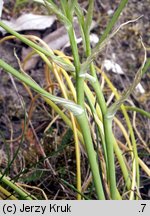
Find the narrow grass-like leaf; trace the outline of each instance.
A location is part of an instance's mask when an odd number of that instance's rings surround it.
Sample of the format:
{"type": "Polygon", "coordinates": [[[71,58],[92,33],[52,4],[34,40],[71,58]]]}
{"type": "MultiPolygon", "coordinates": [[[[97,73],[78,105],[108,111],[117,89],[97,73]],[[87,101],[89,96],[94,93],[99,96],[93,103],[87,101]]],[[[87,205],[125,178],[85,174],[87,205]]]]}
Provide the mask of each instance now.
{"type": "Polygon", "coordinates": [[[149,68],[150,70],[150,58],[147,58],[147,60],[142,70],[142,75],[143,75],[148,72],[148,69],[150,72],[149,68]]]}
{"type": "Polygon", "coordinates": [[[145,67],[146,59],[146,50],[144,46],[143,41],[142,44],[144,48],[145,53],[144,60],[141,67],[140,68],[136,74],[134,80],[132,84],[128,89],[122,96],[119,100],[112,104],[108,109],[107,114],[107,118],[113,118],[113,117],[117,111],[123,103],[129,96],[133,91],[137,85],[140,81],[142,76],[144,65],[145,67]]]}
{"type": "Polygon", "coordinates": [[[94,7],[94,0],[89,0],[89,4],[87,13],[85,19],[85,30],[86,34],[89,34],[90,33],[90,29],[92,22],[94,7]]]}
{"type": "Polygon", "coordinates": [[[2,178],[2,174],[0,174],[1,181],[14,190],[22,199],[27,200],[32,200],[32,198],[30,194],[28,194],[24,191],[18,186],[10,180],[4,176],[2,178]]]}
{"type": "Polygon", "coordinates": [[[0,67],[4,69],[8,72],[10,73],[21,81],[25,83],[29,86],[33,88],[33,89],[44,97],[48,98],[53,101],[57,104],[61,105],[66,108],[70,110],[70,111],[74,113],[74,115],[80,115],[84,112],[82,108],[78,105],[74,103],[71,101],[67,100],[63,98],[57,97],[53,95],[52,95],[39,86],[39,85],[32,81],[32,79],[31,79],[25,75],[21,73],[20,73],[9,65],[2,60],[0,60],[0,67]]]}
{"type": "Polygon", "coordinates": [[[127,110],[131,111],[129,110],[134,111],[141,114],[142,115],[148,118],[150,118],[150,112],[148,112],[144,110],[137,107],[129,106],[125,106],[126,110],[127,110]]]}
{"type": "Polygon", "coordinates": [[[107,37],[113,28],[117,21],[121,13],[125,7],[128,2],[128,0],[121,0],[121,1],[118,7],[110,21],[107,25],[107,26],[97,45],[98,48],[99,46],[107,37]]]}
{"type": "Polygon", "coordinates": [[[55,56],[53,53],[53,52],[48,51],[45,49],[36,44],[28,39],[22,35],[14,31],[8,26],[2,22],[0,20],[0,26],[3,28],[9,33],[13,35],[17,38],[19,39],[26,44],[34,49],[39,51],[41,52],[52,59],[53,61],[61,67],[65,69],[67,71],[75,71],[75,69],[73,65],[69,64],[67,64],[67,62],[60,57],[55,56]]]}

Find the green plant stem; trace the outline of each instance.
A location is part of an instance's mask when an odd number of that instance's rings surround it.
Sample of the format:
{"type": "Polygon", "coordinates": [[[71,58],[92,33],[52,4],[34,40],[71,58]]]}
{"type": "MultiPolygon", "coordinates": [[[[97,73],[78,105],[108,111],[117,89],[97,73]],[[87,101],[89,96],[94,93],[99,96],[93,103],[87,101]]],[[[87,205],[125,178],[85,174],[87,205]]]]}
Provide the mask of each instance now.
{"type": "Polygon", "coordinates": [[[80,60],[79,56],[78,49],[76,41],[74,29],[73,24],[73,12],[69,7],[69,3],[65,2],[67,1],[62,0],[61,2],[63,9],[64,12],[68,19],[70,23],[71,24],[66,26],[66,27],[68,34],[72,51],[73,55],[75,68],[76,76],[76,85],[77,99],[77,103],[83,107],[84,109],[84,80],[81,76],[80,78],[80,60]]]}
{"type": "Polygon", "coordinates": [[[90,164],[93,177],[94,183],[96,190],[98,198],[98,199],[103,200],[105,199],[105,195],[104,194],[101,180],[99,172],[99,168],[98,166],[96,153],[93,146],[93,142],[92,142],[90,129],[88,123],[87,118],[84,112],[84,115],[81,115],[77,116],[77,119],[81,128],[85,143],[86,148],[89,161],[90,164]]]}
{"type": "Polygon", "coordinates": [[[106,115],[105,115],[104,119],[104,123],[105,139],[106,145],[108,161],[108,170],[110,190],[111,197],[113,200],[117,199],[117,189],[116,184],[115,167],[114,156],[113,141],[112,124],[112,119],[110,118],[106,115]]]}
{"type": "Polygon", "coordinates": [[[99,119],[97,115],[96,110],[93,104],[90,99],[89,95],[87,93],[86,95],[87,99],[92,113],[93,114],[93,118],[94,118],[97,125],[98,129],[99,136],[101,140],[102,146],[104,153],[104,157],[106,165],[106,167],[108,167],[107,160],[108,160],[107,157],[107,153],[106,149],[105,138],[102,130],[96,121],[96,115],[98,119],[99,119]]]}
{"type": "Polygon", "coordinates": [[[1,195],[5,195],[5,198],[3,199],[9,200],[7,199],[12,200],[19,200],[13,195],[11,194],[13,193],[11,193],[7,190],[1,186],[0,187],[0,193],[1,195]]]}
{"type": "MultiPolygon", "coordinates": [[[[85,41],[85,52],[87,57],[91,55],[91,48],[89,35],[90,33],[90,29],[92,21],[93,9],[94,5],[94,1],[92,0],[90,0],[88,10],[85,21],[81,10],[81,9],[79,5],[77,5],[79,13],[77,13],[78,19],[78,20],[82,34],[83,41],[85,41]]],[[[101,109],[102,115],[103,118],[104,114],[105,112],[106,114],[106,109],[107,109],[105,100],[99,83],[98,80],[94,65],[92,62],[90,66],[91,75],[95,78],[95,82],[91,83],[94,90],[95,91],[98,103],[101,109]]],[[[104,157],[107,165],[107,163],[106,146],[105,141],[101,132],[99,128],[99,132],[101,136],[101,139],[104,152],[104,157]]],[[[85,93],[88,99],[90,106],[92,112],[95,113],[96,111],[92,105],[91,103],[88,95],[86,91],[85,93]]]]}
{"type": "Polygon", "coordinates": [[[140,185],[140,181],[139,170],[138,155],[136,141],[134,133],[131,122],[130,121],[129,117],[124,106],[124,105],[121,106],[123,114],[125,118],[127,125],[129,129],[132,142],[133,148],[133,152],[135,160],[136,170],[136,175],[137,187],[141,186],[140,185]]]}
{"type": "Polygon", "coordinates": [[[113,141],[114,149],[116,156],[120,165],[120,167],[122,171],[126,186],[129,191],[131,190],[131,184],[130,175],[128,171],[127,167],[125,163],[125,160],[124,160],[122,152],[118,146],[117,141],[116,143],[115,137],[113,137],[113,141]]]}
{"type": "MultiPolygon", "coordinates": [[[[132,154],[133,155],[134,153],[134,157],[136,161],[136,175],[137,183],[138,187],[140,183],[139,180],[139,172],[138,157],[137,153],[136,140],[134,134],[133,128],[126,110],[124,105],[122,103],[121,108],[122,112],[125,118],[127,126],[129,130],[129,133],[131,137],[132,145],[133,145],[132,148],[134,149],[132,153],[131,151],[132,160],[133,158],[132,154]]],[[[110,81],[106,75],[104,75],[106,81],[109,86],[114,93],[115,95],[117,100],[119,100],[120,96],[117,92],[115,88],[110,81]]],[[[147,61],[146,64],[147,65],[148,65],[147,61]]],[[[146,69],[145,72],[147,72],[146,69]]],[[[144,67],[145,69],[145,66],[144,67]]],[[[148,70],[148,67],[147,68],[148,70]]]]}
{"type": "Polygon", "coordinates": [[[140,113],[140,114],[149,118],[150,118],[150,112],[148,112],[142,109],[135,107],[129,106],[125,106],[125,109],[131,111],[129,110],[134,111],[140,113]]]}
{"type": "MultiPolygon", "coordinates": [[[[89,6],[87,15],[86,16],[86,20],[82,19],[81,19],[83,15],[82,16],[82,12],[79,6],[77,6],[79,11],[80,11],[80,15],[79,13],[77,14],[78,18],[78,21],[80,25],[80,28],[82,32],[83,41],[85,41],[85,49],[86,57],[89,57],[91,54],[91,49],[89,33],[90,35],[90,29],[92,21],[92,18],[91,20],[93,13],[94,1],[92,0],[89,1],[89,6]]],[[[93,87],[97,97],[98,103],[101,109],[103,116],[106,112],[106,108],[107,109],[105,100],[99,83],[95,69],[94,65],[92,62],[90,65],[90,69],[91,75],[95,78],[95,82],[91,83],[93,87]]]]}
{"type": "Polygon", "coordinates": [[[78,50],[75,38],[75,36],[73,28],[73,22],[72,25],[70,29],[69,28],[68,33],[70,41],[71,46],[74,59],[75,68],[76,72],[76,85],[77,99],[77,103],[83,107],[84,107],[84,80],[81,76],[80,78],[80,62],[79,57],[78,50]]]}
{"type": "MultiPolygon", "coordinates": [[[[93,62],[92,62],[90,66],[90,71],[92,76],[95,77],[95,82],[91,82],[93,88],[96,94],[97,100],[100,107],[101,109],[103,119],[104,117],[104,116],[107,110],[106,102],[104,96],[100,85],[98,79],[95,69],[93,62]]],[[[88,58],[91,54],[91,50],[89,37],[86,33],[85,35],[86,47],[86,54],[88,58]]]]}
{"type": "MultiPolygon", "coordinates": [[[[113,135],[112,128],[112,119],[111,121],[106,118],[107,108],[104,96],[102,92],[101,87],[99,83],[95,69],[93,62],[92,62],[90,66],[91,75],[94,77],[95,77],[95,82],[91,82],[93,88],[96,94],[96,97],[99,105],[101,109],[103,119],[104,131],[105,138],[105,142],[103,142],[103,146],[106,146],[107,154],[107,162],[106,160],[107,168],[107,172],[110,188],[111,194],[111,198],[114,199],[118,199],[120,196],[118,191],[117,193],[115,171],[114,152],[112,140],[113,135]]],[[[89,30],[90,29],[86,30],[86,26],[84,29],[84,33],[86,49],[86,55],[88,58],[91,54],[91,49],[89,37],[89,30]]],[[[91,1],[92,6],[94,2],[95,1],[91,1]]],[[[107,36],[105,33],[104,38],[107,36]]],[[[111,28],[113,23],[112,24],[111,22],[111,28]]]]}
{"type": "Polygon", "coordinates": [[[91,82],[91,84],[96,94],[96,97],[99,105],[101,109],[103,120],[104,118],[105,113],[106,115],[107,109],[106,102],[102,91],[98,80],[97,77],[95,82],[91,82]]]}
{"type": "Polygon", "coordinates": [[[30,195],[26,193],[22,190],[20,189],[22,188],[20,188],[9,180],[4,176],[3,177],[2,176],[2,174],[0,174],[0,179],[1,177],[3,178],[1,179],[1,181],[11,188],[18,194],[19,194],[22,199],[27,200],[32,200],[31,195],[30,195]]]}

